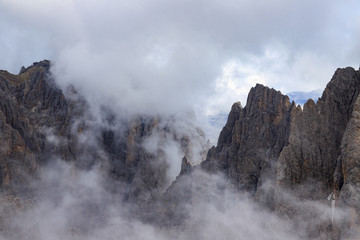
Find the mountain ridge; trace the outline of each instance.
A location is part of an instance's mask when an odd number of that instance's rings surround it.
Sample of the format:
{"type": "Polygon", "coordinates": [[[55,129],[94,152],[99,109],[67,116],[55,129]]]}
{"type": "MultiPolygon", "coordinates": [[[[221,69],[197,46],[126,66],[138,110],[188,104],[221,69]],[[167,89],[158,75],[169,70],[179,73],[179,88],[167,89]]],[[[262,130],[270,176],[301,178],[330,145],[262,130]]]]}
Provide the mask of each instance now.
{"type": "Polygon", "coordinates": [[[295,227],[301,237],[315,239],[350,239],[357,235],[359,227],[356,219],[360,219],[360,208],[356,200],[360,192],[358,188],[357,151],[359,145],[357,140],[360,82],[360,72],[349,67],[337,70],[316,104],[311,98],[301,107],[280,92],[258,84],[250,90],[246,106],[242,107],[240,103],[234,103],[218,139],[217,145],[210,148],[206,156],[202,157],[206,150],[204,134],[197,127],[190,126],[186,132],[183,124],[176,128],[174,122],[158,116],[136,117],[129,121],[122,119],[120,114],[107,107],[101,109],[102,121],[98,122],[89,114],[87,102],[70,87],[69,92],[77,97],[69,98],[58,88],[51,73],[51,63],[46,60],[21,69],[19,76],[0,70],[0,129],[1,139],[0,158],[0,189],[3,196],[20,196],[32,191],[26,184],[39,177],[42,167],[57,158],[71,163],[77,168],[87,170],[98,166],[113,183],[107,190],[111,192],[122,192],[118,197],[132,205],[130,216],[152,224],[165,227],[183,226],[191,214],[188,209],[188,204],[198,206],[209,192],[198,191],[208,181],[215,186],[214,190],[219,196],[229,191],[240,196],[246,196],[259,206],[294,222],[294,226],[301,222],[301,231],[295,227]],[[330,192],[334,194],[339,209],[353,209],[350,214],[334,221],[321,217],[323,213],[316,208],[316,204],[326,205],[326,199],[330,192]],[[173,154],[180,154],[182,159],[177,178],[173,181],[167,176],[173,154]],[[204,159],[198,166],[191,166],[191,157],[204,159]],[[298,201],[310,201],[312,206],[298,205],[298,201]],[[213,174],[217,180],[209,180],[206,174],[213,174]]]}

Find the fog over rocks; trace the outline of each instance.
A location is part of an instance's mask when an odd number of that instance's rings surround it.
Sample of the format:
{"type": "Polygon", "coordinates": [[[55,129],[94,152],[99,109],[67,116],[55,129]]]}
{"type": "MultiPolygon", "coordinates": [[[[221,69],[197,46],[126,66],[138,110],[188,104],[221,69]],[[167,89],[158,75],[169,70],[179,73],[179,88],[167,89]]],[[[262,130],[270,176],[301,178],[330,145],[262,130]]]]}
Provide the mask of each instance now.
{"type": "Polygon", "coordinates": [[[218,140],[217,146],[210,147],[203,132],[195,123],[190,113],[166,114],[133,114],[115,105],[92,104],[73,86],[59,88],[49,61],[42,61],[22,70],[18,76],[1,70],[1,134],[2,138],[0,178],[1,188],[0,209],[1,237],[5,239],[85,239],[114,238],[125,235],[128,239],[199,239],[241,239],[246,238],[269,239],[335,239],[355,236],[358,228],[356,220],[349,218],[349,214],[357,219],[356,154],[357,104],[360,76],[359,72],[350,67],[337,70],[316,104],[311,99],[301,108],[280,92],[258,84],[250,91],[246,105],[234,104],[218,140]],[[335,212],[327,199],[332,192],[334,197],[335,212]]]}

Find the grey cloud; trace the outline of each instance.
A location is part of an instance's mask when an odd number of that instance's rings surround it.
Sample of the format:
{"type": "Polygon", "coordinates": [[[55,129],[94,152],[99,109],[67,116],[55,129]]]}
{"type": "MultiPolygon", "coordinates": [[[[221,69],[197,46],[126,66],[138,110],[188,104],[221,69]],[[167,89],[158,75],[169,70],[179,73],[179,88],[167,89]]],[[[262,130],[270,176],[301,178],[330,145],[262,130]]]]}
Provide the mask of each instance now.
{"type": "MultiPolygon", "coordinates": [[[[352,1],[292,1],[278,0],[268,1],[198,0],[170,1],[162,0],[144,1],[131,1],[59,0],[49,1],[41,0],[27,1],[1,0],[0,5],[0,67],[17,73],[22,65],[28,65],[43,58],[49,58],[54,62],[53,72],[58,84],[64,87],[72,83],[89,101],[96,119],[101,105],[106,105],[119,114],[164,114],[169,115],[187,113],[186,118],[193,119],[195,110],[200,119],[210,99],[222,98],[214,89],[217,78],[221,76],[223,66],[230,61],[235,61],[268,76],[266,84],[286,90],[312,86],[319,88],[326,83],[336,67],[353,64],[360,60],[358,53],[359,35],[357,22],[349,22],[347,9],[359,9],[359,4],[352,1]],[[273,58],[267,56],[268,50],[283,54],[273,58]],[[348,27],[343,29],[345,22],[348,27]]],[[[45,170],[41,180],[42,201],[15,219],[15,228],[20,227],[19,235],[24,234],[40,240],[58,236],[65,236],[70,239],[72,233],[67,221],[73,219],[72,226],[78,226],[85,231],[89,228],[94,239],[125,235],[132,239],[168,239],[158,228],[135,221],[129,221],[123,217],[121,205],[101,187],[101,174],[96,170],[89,172],[79,172],[74,176],[70,174],[74,169],[62,163],[53,170],[45,170]],[[104,220],[97,218],[97,209],[102,209],[99,215],[106,219],[106,226],[96,224],[104,220]],[[83,215],[88,209],[95,210],[94,215],[83,215]]],[[[201,237],[205,228],[208,239],[220,239],[226,233],[228,238],[237,239],[239,228],[246,237],[259,238],[288,239],[292,237],[291,226],[268,213],[258,212],[248,200],[237,201],[236,212],[231,208],[222,209],[210,204],[193,211],[188,224],[193,226],[194,233],[201,237]]],[[[246,75],[237,75],[238,86],[250,84],[245,81],[246,75]]],[[[178,146],[170,145],[165,147],[169,154],[176,154],[178,146]]],[[[232,103],[224,101],[224,110],[228,111],[232,103]]],[[[175,128],[182,132],[187,127],[180,124],[175,128]]],[[[179,159],[173,163],[178,173],[179,159]]],[[[350,17],[358,12],[351,11],[350,17]]],[[[223,196],[217,196],[220,203],[223,196]]]]}
{"type": "MultiPolygon", "coordinates": [[[[195,171],[191,177],[197,180],[193,184],[196,189],[192,203],[187,205],[186,209],[178,209],[183,213],[188,210],[189,215],[183,226],[166,229],[136,220],[127,216],[128,212],[133,206],[120,200],[122,194],[109,192],[103,185],[106,180],[101,169],[94,169],[90,171],[79,170],[64,162],[58,162],[49,168],[45,168],[33,189],[39,198],[36,202],[27,202],[22,199],[18,199],[18,204],[25,206],[21,209],[17,209],[17,213],[7,218],[6,226],[10,237],[16,239],[117,239],[123,237],[127,239],[209,239],[213,240],[218,239],[307,239],[313,221],[326,220],[331,221],[331,208],[327,204],[309,201],[304,202],[287,192],[287,201],[290,201],[297,210],[302,213],[295,223],[285,217],[280,217],[261,208],[246,196],[221,188],[225,183],[221,176],[209,174],[201,171],[195,171]]],[[[336,216],[341,217],[342,209],[337,208],[336,216]]]]}
{"type": "MultiPolygon", "coordinates": [[[[0,29],[10,34],[3,34],[0,39],[5,57],[0,60],[2,66],[16,72],[23,65],[28,65],[31,58],[35,61],[39,58],[50,58],[54,64],[53,71],[60,85],[72,84],[95,105],[99,103],[115,106],[130,113],[163,114],[172,114],[183,111],[196,111],[198,118],[206,118],[204,108],[211,107],[208,103],[210,99],[223,98],[214,88],[217,78],[221,77],[223,66],[231,60],[249,66],[268,78],[266,84],[286,92],[298,90],[307,91],[323,87],[337,66],[354,65],[360,59],[353,53],[359,38],[356,34],[355,9],[359,9],[359,4],[353,1],[307,1],[296,2],[283,0],[263,1],[235,1],[231,0],[219,1],[170,1],[160,0],[127,2],[129,1],[86,1],[82,0],[52,1],[14,1],[4,0],[0,3],[1,19],[0,29]],[[283,56],[272,58],[267,55],[269,51],[284,52],[283,56]],[[352,33],[353,38],[346,37],[352,33]]],[[[235,78],[239,86],[251,87],[245,77],[235,78]]],[[[231,106],[233,99],[222,100],[225,111],[231,106]]],[[[245,96],[241,95],[237,98],[244,103],[245,96]]]]}

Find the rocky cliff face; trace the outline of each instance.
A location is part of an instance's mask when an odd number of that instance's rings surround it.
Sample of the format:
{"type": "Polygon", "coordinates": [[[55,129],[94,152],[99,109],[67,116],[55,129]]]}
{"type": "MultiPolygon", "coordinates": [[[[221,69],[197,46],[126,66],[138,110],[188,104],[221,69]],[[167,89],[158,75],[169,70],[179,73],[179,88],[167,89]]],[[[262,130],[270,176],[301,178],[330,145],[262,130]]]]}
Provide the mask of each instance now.
{"type": "Polygon", "coordinates": [[[359,203],[360,197],[360,187],[359,183],[360,179],[360,174],[359,169],[360,165],[360,96],[358,96],[353,109],[352,115],[344,133],[341,145],[341,152],[337,160],[337,165],[334,177],[335,177],[335,189],[336,198],[338,198],[338,208],[345,208],[345,214],[338,220],[336,228],[336,233],[344,239],[357,239],[360,233],[360,207],[359,203]]]}
{"type": "Polygon", "coordinates": [[[280,154],[284,146],[288,144],[291,116],[296,109],[295,103],[290,103],[288,97],[273,89],[270,89],[261,85],[257,85],[251,89],[249,94],[246,107],[242,108],[240,103],[235,103],[232,107],[228,120],[219,137],[217,146],[210,149],[206,161],[202,162],[202,167],[210,171],[221,171],[228,179],[230,184],[238,190],[247,192],[257,197],[260,201],[266,201],[268,205],[272,205],[272,198],[270,193],[274,190],[276,174],[275,167],[280,154]],[[267,188],[262,188],[262,184],[266,184],[267,188]]]}
{"type": "MultiPolygon", "coordinates": [[[[225,175],[229,182],[239,190],[250,194],[262,205],[274,209],[282,215],[299,222],[318,217],[319,213],[312,208],[299,205],[301,201],[310,201],[327,204],[327,197],[333,190],[337,198],[340,194],[340,202],[345,206],[344,202],[349,201],[354,210],[354,216],[358,216],[356,202],[358,191],[356,187],[357,182],[351,173],[350,178],[346,178],[348,172],[353,173],[357,171],[355,152],[357,148],[355,135],[357,131],[355,102],[358,96],[360,88],[360,73],[352,68],[346,68],[337,70],[316,104],[311,99],[302,107],[296,107],[295,103],[290,104],[288,98],[275,90],[258,85],[250,91],[246,107],[242,108],[239,103],[235,103],[232,108],[226,125],[220,134],[217,146],[210,149],[206,161],[202,163],[202,167],[209,171],[220,172],[225,175]],[[343,187],[345,180],[347,185],[343,187]]],[[[306,237],[317,238],[336,238],[337,233],[329,233],[332,226],[328,219],[315,222],[309,221],[306,237]]]]}
{"type": "MultiPolygon", "coordinates": [[[[170,127],[171,121],[152,116],[145,116],[123,117],[107,107],[101,107],[101,116],[93,116],[90,112],[86,101],[70,87],[65,94],[56,84],[51,75],[49,61],[43,61],[26,68],[22,68],[19,75],[14,75],[4,71],[0,71],[0,188],[1,192],[8,194],[23,194],[26,185],[29,180],[37,176],[43,166],[57,159],[61,159],[70,162],[75,166],[84,169],[89,169],[93,166],[100,164],[105,171],[122,186],[125,198],[130,201],[144,201],[156,198],[171,182],[167,173],[169,166],[167,159],[165,141],[176,143],[180,150],[189,157],[193,153],[190,147],[191,140],[185,132],[176,131],[170,127]],[[155,142],[151,148],[146,146],[145,142],[155,142]]],[[[194,133],[201,142],[204,137],[203,132],[194,128],[194,133]]]]}
{"type": "MultiPolygon", "coordinates": [[[[40,191],[35,180],[42,177],[43,169],[56,164],[58,160],[68,162],[73,170],[70,175],[76,174],[76,169],[89,170],[97,167],[107,180],[102,187],[125,203],[130,203],[133,211],[127,214],[131,216],[138,216],[141,211],[148,212],[153,208],[147,206],[157,200],[173,180],[171,174],[179,174],[181,165],[174,169],[172,161],[178,156],[169,156],[173,154],[179,154],[179,164],[183,155],[190,159],[205,151],[202,146],[194,147],[199,142],[205,142],[204,135],[201,130],[189,124],[184,128],[180,126],[174,127],[177,119],[173,118],[168,119],[157,116],[125,116],[106,106],[100,106],[100,116],[94,116],[86,100],[70,87],[63,92],[56,84],[51,74],[49,61],[41,61],[27,68],[22,68],[18,76],[0,70],[0,236],[4,235],[10,238],[16,236],[16,231],[11,229],[13,225],[12,221],[19,211],[26,211],[36,205],[36,194],[40,191]]],[[[90,203],[81,204],[91,204],[88,216],[90,222],[98,218],[99,210],[92,214],[98,203],[93,203],[90,198],[90,203]]],[[[80,231],[84,231],[83,227],[74,225],[80,231]]]]}
{"type": "MultiPolygon", "coordinates": [[[[144,221],[167,227],[181,226],[186,228],[186,220],[190,214],[188,206],[200,206],[203,200],[209,201],[230,191],[238,196],[247,196],[259,205],[287,219],[294,221],[303,232],[296,231],[300,237],[319,239],[353,239],[358,236],[359,228],[359,149],[360,73],[351,68],[338,69],[317,102],[310,100],[301,108],[280,92],[258,84],[250,91],[246,107],[236,102],[232,107],[226,124],[220,134],[217,145],[209,149],[205,160],[199,166],[192,166],[203,150],[204,135],[201,130],[191,127],[192,131],[183,131],[186,125],[180,125],[179,129],[174,128],[173,121],[156,116],[124,116],[110,108],[101,105],[100,116],[93,116],[85,100],[72,87],[65,93],[57,87],[50,73],[50,61],[41,61],[28,68],[22,68],[18,76],[0,70],[0,191],[4,201],[14,208],[19,205],[13,196],[26,196],[32,193],[28,183],[39,176],[43,167],[59,159],[69,162],[74,168],[87,169],[99,167],[112,182],[104,187],[111,192],[119,192],[124,201],[133,203],[135,215],[144,221]],[[169,173],[172,164],[168,161],[175,153],[184,158],[176,173],[180,173],[174,182],[169,173]],[[338,217],[328,217],[330,205],[327,199],[330,193],[334,193],[338,217]],[[195,144],[199,146],[196,153],[194,149],[195,144]]],[[[0,223],[4,223],[7,214],[1,214],[0,223]]],[[[221,200],[217,199],[220,208],[225,208],[221,200]]]]}
{"type": "MultiPolygon", "coordinates": [[[[276,187],[277,191],[275,197],[277,210],[295,220],[295,216],[300,216],[299,211],[306,212],[305,216],[313,218],[315,214],[313,209],[309,208],[305,210],[299,208],[294,202],[287,201],[287,197],[283,194],[284,189],[291,189],[291,195],[296,197],[299,201],[318,201],[326,204],[328,195],[335,189],[335,196],[339,196],[339,192],[342,188],[343,178],[341,171],[336,170],[338,164],[341,164],[338,159],[341,151],[341,143],[344,137],[344,133],[349,123],[360,88],[360,82],[359,73],[351,68],[338,69],[324,91],[322,97],[318,100],[316,104],[310,99],[304,106],[303,111],[299,111],[294,114],[291,120],[289,143],[284,149],[280,155],[277,167],[277,183],[276,187]]],[[[313,236],[321,236],[325,230],[334,227],[326,219],[313,224],[308,230],[313,236]]],[[[337,238],[337,232],[326,237],[329,238],[337,238]]]]}
{"type": "Polygon", "coordinates": [[[360,89],[360,80],[357,72],[351,68],[337,70],[331,81],[327,86],[322,96],[316,104],[311,100],[306,103],[303,110],[293,115],[291,125],[290,144],[282,151],[279,161],[284,174],[278,178],[280,185],[284,183],[289,183],[296,185],[309,181],[313,181],[318,186],[314,186],[315,189],[305,197],[323,197],[332,190],[334,180],[333,175],[336,167],[337,159],[340,153],[340,147],[344,132],[352,113],[356,99],[360,89]],[[327,193],[321,193],[320,189],[325,190],[327,193]]]}
{"type": "MultiPolygon", "coordinates": [[[[70,111],[68,101],[64,99],[62,92],[56,88],[54,83],[49,74],[49,61],[44,61],[39,63],[35,63],[32,67],[23,70],[21,74],[17,75],[13,75],[4,71],[0,71],[0,132],[1,136],[0,161],[0,179],[1,189],[5,190],[14,191],[17,187],[25,184],[28,177],[36,175],[37,168],[46,161],[47,155],[42,153],[50,153],[56,151],[60,151],[57,147],[54,149],[47,145],[46,136],[51,130],[53,135],[61,136],[66,138],[68,125],[70,120],[70,111]]],[[[66,150],[61,152],[64,154],[64,158],[69,158],[72,154],[66,150]]]]}

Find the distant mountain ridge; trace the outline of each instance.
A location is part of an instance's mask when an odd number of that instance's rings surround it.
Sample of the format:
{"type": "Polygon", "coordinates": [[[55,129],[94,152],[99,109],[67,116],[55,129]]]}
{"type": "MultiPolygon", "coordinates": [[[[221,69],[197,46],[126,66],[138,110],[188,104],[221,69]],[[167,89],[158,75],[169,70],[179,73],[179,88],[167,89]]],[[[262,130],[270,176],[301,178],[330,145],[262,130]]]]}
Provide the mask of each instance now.
{"type": "Polygon", "coordinates": [[[321,89],[317,89],[309,92],[296,91],[287,93],[286,95],[290,98],[290,101],[294,101],[298,104],[302,105],[306,103],[308,99],[313,99],[316,104],[317,101],[319,97],[320,99],[322,92],[322,90],[321,89]]]}

